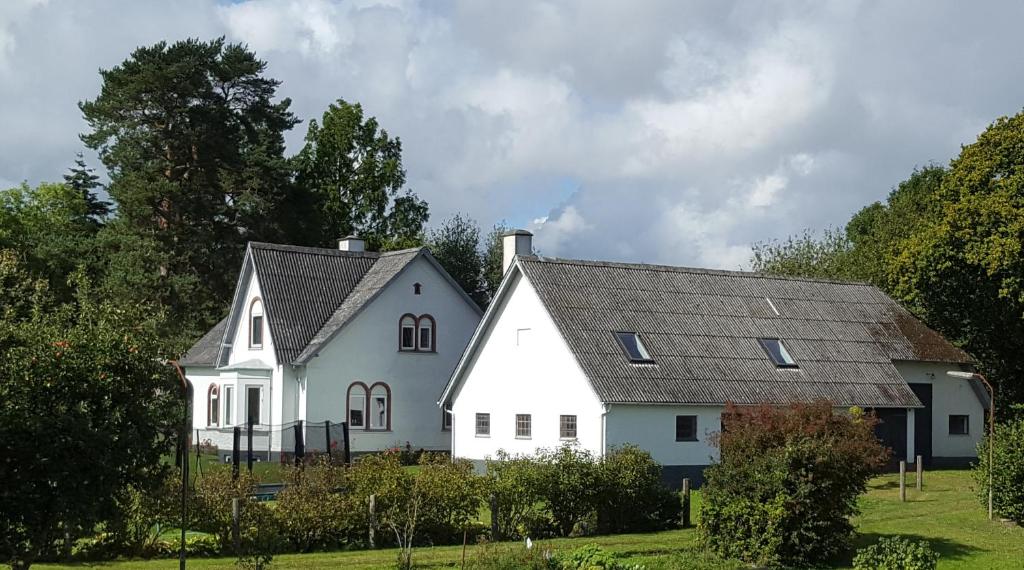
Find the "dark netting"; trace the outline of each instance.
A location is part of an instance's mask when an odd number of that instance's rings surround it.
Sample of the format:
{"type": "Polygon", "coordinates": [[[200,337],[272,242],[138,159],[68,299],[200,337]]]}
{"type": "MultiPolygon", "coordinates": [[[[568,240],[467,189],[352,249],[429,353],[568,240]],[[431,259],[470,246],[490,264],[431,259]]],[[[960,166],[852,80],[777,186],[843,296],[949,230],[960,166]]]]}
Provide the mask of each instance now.
{"type": "Polygon", "coordinates": [[[249,468],[250,464],[262,462],[298,463],[307,462],[319,456],[328,456],[332,461],[349,462],[347,425],[343,422],[314,422],[296,421],[278,425],[255,424],[239,426],[234,429],[232,444],[228,450],[220,449],[219,454],[224,462],[236,464],[242,468],[249,468]]]}

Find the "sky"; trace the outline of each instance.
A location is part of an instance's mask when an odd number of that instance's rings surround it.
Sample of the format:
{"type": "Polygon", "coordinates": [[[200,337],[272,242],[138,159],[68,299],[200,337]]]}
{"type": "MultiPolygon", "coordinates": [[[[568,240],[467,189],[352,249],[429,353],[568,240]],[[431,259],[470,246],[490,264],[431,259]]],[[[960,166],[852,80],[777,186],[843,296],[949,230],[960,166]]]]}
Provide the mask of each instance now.
{"type": "MultiPolygon", "coordinates": [[[[459,211],[487,228],[500,221],[535,232],[535,245],[543,255],[733,269],[749,267],[751,243],[844,224],[857,209],[884,197],[917,166],[946,163],[998,116],[1017,114],[1024,106],[1024,51],[1020,47],[1019,22],[1024,21],[1024,3],[937,1],[863,2],[502,1],[179,0],[165,1],[1,0],[0,5],[0,187],[59,180],[83,146],[77,135],[87,130],[76,103],[96,97],[101,86],[98,70],[119,64],[138,46],[193,37],[244,42],[268,63],[267,75],[283,81],[278,92],[301,119],[317,118],[337,98],[359,103],[402,143],[409,188],[430,203],[432,225],[459,211]]],[[[306,128],[303,123],[288,134],[289,153],[299,151],[306,128]]],[[[85,158],[102,171],[93,153],[85,158]]]]}

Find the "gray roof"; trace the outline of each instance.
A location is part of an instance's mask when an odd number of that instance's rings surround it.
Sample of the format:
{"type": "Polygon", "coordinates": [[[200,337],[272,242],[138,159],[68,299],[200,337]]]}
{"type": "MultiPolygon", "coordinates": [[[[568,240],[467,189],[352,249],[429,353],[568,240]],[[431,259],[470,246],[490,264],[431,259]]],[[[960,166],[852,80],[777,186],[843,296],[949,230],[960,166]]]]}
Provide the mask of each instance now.
{"type": "Polygon", "coordinates": [[[610,403],[638,403],[753,404],[828,399],[839,405],[882,407],[915,407],[921,404],[894,366],[894,360],[969,363],[971,358],[921,323],[882,292],[869,284],[779,277],[758,274],[652,265],[568,260],[521,256],[518,261],[602,401],[610,403]],[[617,331],[638,332],[656,364],[631,364],[612,333],[617,331]],[[760,338],[780,338],[800,368],[776,369],[756,340],[760,338]]]}
{"type": "Polygon", "coordinates": [[[202,366],[215,367],[228,319],[226,317],[220,321],[197,341],[181,358],[179,362],[182,366],[188,366],[197,367],[202,366]]]}

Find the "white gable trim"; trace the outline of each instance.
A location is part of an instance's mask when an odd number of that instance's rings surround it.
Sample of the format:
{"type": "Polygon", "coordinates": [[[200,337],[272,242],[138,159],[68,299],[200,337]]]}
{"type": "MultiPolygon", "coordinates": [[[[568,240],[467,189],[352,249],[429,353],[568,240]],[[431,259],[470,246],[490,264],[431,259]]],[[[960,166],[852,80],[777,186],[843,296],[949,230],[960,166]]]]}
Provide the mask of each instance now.
{"type": "Polygon", "coordinates": [[[247,244],[246,252],[235,290],[228,319],[221,342],[217,360],[214,364],[215,367],[225,366],[230,358],[230,353],[233,349],[231,341],[235,336],[241,319],[246,316],[249,304],[245,296],[254,277],[260,287],[260,297],[264,315],[264,319],[269,335],[269,339],[272,344],[275,335],[273,329],[271,315],[272,310],[260,283],[259,278],[251,248],[251,244],[247,244]]]}

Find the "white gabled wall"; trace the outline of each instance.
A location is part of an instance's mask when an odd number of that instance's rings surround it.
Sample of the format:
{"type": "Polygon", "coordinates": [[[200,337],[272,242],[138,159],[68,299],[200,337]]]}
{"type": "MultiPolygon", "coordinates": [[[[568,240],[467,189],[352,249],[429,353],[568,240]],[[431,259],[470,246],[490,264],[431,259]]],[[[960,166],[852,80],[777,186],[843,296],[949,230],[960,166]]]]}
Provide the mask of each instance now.
{"type": "Polygon", "coordinates": [[[339,422],[345,418],[347,390],[356,381],[370,386],[378,382],[388,383],[392,396],[391,431],[350,430],[350,436],[353,452],[374,451],[408,442],[415,448],[446,450],[450,448],[450,433],[442,429],[442,410],[435,404],[479,321],[479,312],[473,309],[462,295],[427,259],[420,257],[403,271],[305,366],[306,390],[306,421],[310,425],[327,420],[339,422]],[[400,317],[407,313],[432,315],[436,322],[436,353],[399,352],[400,317]],[[414,295],[414,283],[422,284],[421,295],[414,295]]]}
{"type": "Polygon", "coordinates": [[[977,446],[986,430],[984,407],[971,386],[968,380],[947,376],[946,370],[960,370],[956,365],[950,364],[919,362],[895,362],[897,369],[908,383],[932,384],[932,456],[938,458],[962,458],[975,457],[977,453],[977,446]],[[969,435],[949,435],[949,415],[969,415],[969,435]]]}
{"type": "Polygon", "coordinates": [[[559,417],[564,414],[577,416],[577,439],[580,446],[596,454],[602,453],[601,404],[532,286],[516,269],[492,321],[483,335],[471,361],[466,363],[463,379],[452,396],[454,417],[453,436],[453,455],[479,461],[491,457],[500,449],[516,454],[530,454],[540,447],[558,447],[562,442],[559,437],[559,417]],[[515,414],[532,414],[532,438],[516,439],[515,414]],[[475,413],[490,413],[490,437],[475,436],[475,413]]]}
{"type": "Polygon", "coordinates": [[[650,452],[654,460],[663,465],[708,465],[718,460],[718,451],[710,442],[710,437],[721,430],[721,414],[725,407],[719,406],[666,405],[637,405],[615,404],[610,406],[606,419],[607,431],[607,441],[609,448],[630,444],[634,444],[650,452]],[[675,441],[676,416],[697,416],[697,441],[675,441]]]}
{"type": "Polygon", "coordinates": [[[240,308],[241,314],[237,316],[238,320],[233,337],[230,339],[231,347],[230,356],[228,360],[228,365],[253,359],[258,359],[271,366],[277,365],[272,336],[269,329],[266,305],[263,301],[257,275],[252,271],[240,308]],[[250,311],[253,301],[259,297],[263,306],[263,342],[261,348],[253,348],[249,346],[251,322],[250,311]]]}

